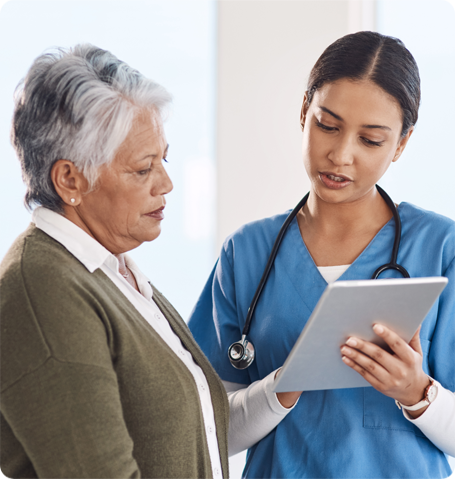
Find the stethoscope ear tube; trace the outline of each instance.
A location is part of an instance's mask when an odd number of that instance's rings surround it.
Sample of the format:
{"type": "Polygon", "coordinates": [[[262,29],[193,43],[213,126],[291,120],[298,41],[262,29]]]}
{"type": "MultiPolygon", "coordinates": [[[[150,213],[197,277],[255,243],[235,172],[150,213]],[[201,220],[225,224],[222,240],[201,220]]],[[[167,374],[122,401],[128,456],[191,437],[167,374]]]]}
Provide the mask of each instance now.
{"type": "MultiPolygon", "coordinates": [[[[250,305],[247,314],[241,340],[232,344],[229,348],[228,352],[228,356],[231,363],[236,369],[245,369],[251,365],[255,357],[255,352],[253,344],[247,340],[253,315],[258,302],[269,275],[283,238],[290,224],[297,214],[308,200],[309,194],[308,192],[288,216],[280,229],[265,267],[264,271],[250,305]]],[[[409,278],[410,276],[406,269],[397,263],[397,259],[401,236],[401,222],[399,214],[395,205],[391,199],[382,188],[376,185],[378,191],[392,212],[395,222],[395,234],[390,263],[381,266],[372,274],[372,279],[376,279],[386,270],[393,269],[401,273],[405,278],[409,278]]]]}

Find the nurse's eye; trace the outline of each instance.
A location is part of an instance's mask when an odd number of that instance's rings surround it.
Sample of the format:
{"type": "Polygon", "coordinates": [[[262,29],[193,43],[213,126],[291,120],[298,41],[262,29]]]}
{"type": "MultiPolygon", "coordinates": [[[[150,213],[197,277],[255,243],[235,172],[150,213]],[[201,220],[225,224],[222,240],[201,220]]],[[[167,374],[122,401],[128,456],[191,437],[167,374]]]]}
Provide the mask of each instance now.
{"type": "Polygon", "coordinates": [[[362,141],[368,146],[380,147],[385,142],[383,141],[374,141],[367,139],[369,138],[361,137],[362,141]]]}
{"type": "Polygon", "coordinates": [[[323,124],[317,120],[315,120],[316,126],[325,131],[332,131],[336,130],[336,128],[327,126],[323,124]]]}

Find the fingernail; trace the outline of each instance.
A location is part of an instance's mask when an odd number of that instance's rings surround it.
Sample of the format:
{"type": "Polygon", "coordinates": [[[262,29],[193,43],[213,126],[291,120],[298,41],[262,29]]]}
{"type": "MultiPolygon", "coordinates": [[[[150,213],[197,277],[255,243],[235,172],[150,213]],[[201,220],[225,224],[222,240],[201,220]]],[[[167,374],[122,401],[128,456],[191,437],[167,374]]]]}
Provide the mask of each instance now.
{"type": "Polygon", "coordinates": [[[349,355],[351,354],[351,350],[348,348],[344,346],[341,348],[341,352],[344,354],[349,355]]]}
{"type": "Polygon", "coordinates": [[[346,342],[347,345],[354,347],[357,345],[357,341],[353,338],[349,338],[346,342]]]}
{"type": "Polygon", "coordinates": [[[381,326],[377,324],[376,323],[373,327],[373,329],[375,332],[380,334],[384,332],[384,328],[381,326]]]}
{"type": "Polygon", "coordinates": [[[342,360],[347,363],[349,362],[349,359],[347,357],[343,356],[342,355],[342,360]]]}

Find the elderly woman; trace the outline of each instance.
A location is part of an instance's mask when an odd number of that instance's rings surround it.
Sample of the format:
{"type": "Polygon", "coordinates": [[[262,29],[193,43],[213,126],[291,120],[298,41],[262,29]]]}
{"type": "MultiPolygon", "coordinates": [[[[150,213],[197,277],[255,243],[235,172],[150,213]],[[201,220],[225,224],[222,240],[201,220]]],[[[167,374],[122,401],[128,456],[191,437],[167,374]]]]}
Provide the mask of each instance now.
{"type": "Polygon", "coordinates": [[[151,81],[108,52],[90,45],[79,45],[69,50],[40,56],[34,62],[17,94],[11,138],[21,163],[23,177],[27,185],[26,204],[35,206],[30,227],[16,240],[1,264],[1,392],[1,469],[8,477],[123,477],[228,477],[226,428],[228,420],[228,403],[220,380],[196,344],[181,317],[125,253],[159,236],[166,195],[173,187],[164,167],[168,148],[162,124],[162,111],[171,98],[164,88],[151,81]]]}

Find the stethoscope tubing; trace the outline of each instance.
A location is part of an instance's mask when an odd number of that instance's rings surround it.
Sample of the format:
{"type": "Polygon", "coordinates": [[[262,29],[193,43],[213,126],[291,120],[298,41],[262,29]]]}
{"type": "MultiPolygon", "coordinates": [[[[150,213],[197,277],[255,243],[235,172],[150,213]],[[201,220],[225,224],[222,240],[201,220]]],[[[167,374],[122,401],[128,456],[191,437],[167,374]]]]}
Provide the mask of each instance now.
{"type": "MultiPolygon", "coordinates": [[[[252,319],[258,302],[260,298],[265,285],[269,276],[280,246],[287,230],[289,226],[297,214],[306,203],[310,194],[307,193],[288,216],[280,229],[271,251],[259,283],[249,307],[244,327],[242,331],[242,337],[246,337],[249,333],[252,319]]],[[[410,276],[406,269],[397,263],[397,260],[401,237],[401,220],[397,209],[393,201],[379,185],[375,185],[378,191],[392,212],[395,223],[395,234],[390,263],[385,264],[377,268],[370,279],[378,279],[379,275],[385,271],[391,269],[395,270],[401,273],[405,278],[409,278],[410,276]]]]}
{"type": "Polygon", "coordinates": [[[246,335],[249,333],[251,321],[258,302],[268,278],[284,236],[290,224],[300,210],[305,204],[309,196],[308,192],[288,216],[282,226],[276,238],[259,283],[250,305],[247,315],[244,327],[242,332],[242,336],[246,335]]]}

